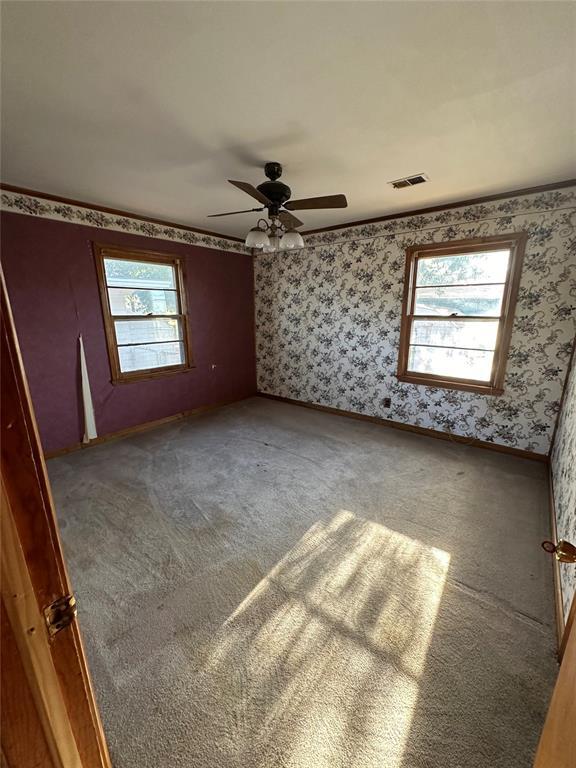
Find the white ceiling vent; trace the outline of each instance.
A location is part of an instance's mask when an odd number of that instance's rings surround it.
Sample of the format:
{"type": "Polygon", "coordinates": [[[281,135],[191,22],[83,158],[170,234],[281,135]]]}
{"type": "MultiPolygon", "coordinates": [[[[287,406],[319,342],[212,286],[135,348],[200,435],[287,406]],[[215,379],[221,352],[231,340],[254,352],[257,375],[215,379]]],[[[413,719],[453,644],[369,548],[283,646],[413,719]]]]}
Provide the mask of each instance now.
{"type": "Polygon", "coordinates": [[[421,173],[396,180],[388,182],[390,184],[396,189],[400,189],[424,183],[430,180],[426,174],[421,173]]]}

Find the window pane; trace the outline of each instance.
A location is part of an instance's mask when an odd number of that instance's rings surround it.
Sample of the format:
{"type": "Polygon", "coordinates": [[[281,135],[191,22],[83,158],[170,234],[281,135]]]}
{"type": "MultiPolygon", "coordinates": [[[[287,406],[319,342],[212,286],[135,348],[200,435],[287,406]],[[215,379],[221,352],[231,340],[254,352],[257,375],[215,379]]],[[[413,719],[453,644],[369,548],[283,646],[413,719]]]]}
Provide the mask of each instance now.
{"type": "Polygon", "coordinates": [[[426,258],[419,258],[418,263],[417,286],[446,285],[476,283],[505,283],[510,253],[508,249],[481,253],[475,253],[426,258]]]}
{"type": "Polygon", "coordinates": [[[495,350],[499,321],[476,321],[440,320],[436,321],[414,320],[412,326],[411,344],[417,344],[450,347],[458,347],[495,350]]]}
{"type": "Polygon", "coordinates": [[[161,318],[163,319],[123,320],[115,321],[116,337],[118,345],[150,342],[178,340],[182,338],[181,327],[181,321],[176,318],[161,318]]]}
{"type": "Polygon", "coordinates": [[[445,377],[471,379],[482,381],[490,381],[493,356],[492,350],[484,352],[465,350],[459,350],[441,347],[432,347],[410,346],[408,368],[412,372],[432,374],[445,377]]]}
{"type": "Polygon", "coordinates": [[[454,314],[484,316],[499,316],[501,308],[504,285],[492,285],[488,286],[464,286],[420,288],[416,288],[414,315],[437,315],[442,316],[454,314]]]}
{"type": "Polygon", "coordinates": [[[182,364],[185,362],[184,347],[183,342],[173,342],[147,345],[118,347],[121,371],[126,372],[151,369],[182,364]]]}
{"type": "Polygon", "coordinates": [[[140,262],[132,260],[111,259],[105,258],[104,262],[107,286],[128,286],[138,288],[171,288],[176,289],[174,267],[169,264],[163,264],[144,261],[140,262]]]}
{"type": "Polygon", "coordinates": [[[162,290],[148,290],[124,288],[108,288],[112,315],[120,315],[178,314],[178,303],[176,291],[162,290]]]}

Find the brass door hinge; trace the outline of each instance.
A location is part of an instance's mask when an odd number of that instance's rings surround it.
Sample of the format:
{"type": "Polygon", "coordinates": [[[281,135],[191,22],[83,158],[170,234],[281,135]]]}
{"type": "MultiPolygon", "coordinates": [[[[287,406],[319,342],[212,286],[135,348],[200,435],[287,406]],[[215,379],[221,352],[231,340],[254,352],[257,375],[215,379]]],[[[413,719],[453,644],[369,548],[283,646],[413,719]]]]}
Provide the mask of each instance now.
{"type": "Polygon", "coordinates": [[[44,614],[49,634],[51,637],[55,636],[58,632],[71,624],[77,613],[76,600],[74,595],[65,595],[47,606],[44,610],[44,614]]]}

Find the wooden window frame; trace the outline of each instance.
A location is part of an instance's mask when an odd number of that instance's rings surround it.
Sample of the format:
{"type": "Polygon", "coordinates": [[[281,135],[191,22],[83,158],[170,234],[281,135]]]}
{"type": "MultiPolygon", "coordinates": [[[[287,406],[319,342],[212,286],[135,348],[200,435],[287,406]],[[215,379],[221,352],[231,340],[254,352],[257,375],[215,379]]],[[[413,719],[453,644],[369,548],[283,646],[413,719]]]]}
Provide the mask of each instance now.
{"type": "MultiPolygon", "coordinates": [[[[406,250],[406,264],[397,378],[399,381],[426,386],[469,391],[487,395],[501,395],[504,390],[504,382],[523,260],[527,238],[527,234],[523,232],[507,235],[501,235],[457,241],[412,246],[406,250]],[[444,377],[434,374],[413,372],[408,369],[409,351],[413,319],[428,318],[412,314],[415,303],[416,279],[419,260],[423,258],[429,258],[503,249],[510,249],[510,255],[505,283],[490,380],[488,382],[456,377],[444,377]]],[[[438,315],[437,320],[447,319],[438,315]]]]}
{"type": "MultiPolygon", "coordinates": [[[[93,243],[103,315],[111,374],[111,383],[116,384],[153,379],[187,371],[194,367],[191,346],[185,285],[185,271],[181,258],[166,253],[93,243]],[[121,371],[114,321],[119,319],[134,320],[140,316],[126,315],[112,315],[104,265],[104,258],[114,258],[141,262],[146,261],[172,265],[174,268],[179,312],[175,315],[170,315],[170,318],[179,319],[182,327],[182,342],[184,346],[185,362],[177,365],[126,372],[121,371]]],[[[166,315],[155,315],[151,317],[163,317],[166,315]]]]}

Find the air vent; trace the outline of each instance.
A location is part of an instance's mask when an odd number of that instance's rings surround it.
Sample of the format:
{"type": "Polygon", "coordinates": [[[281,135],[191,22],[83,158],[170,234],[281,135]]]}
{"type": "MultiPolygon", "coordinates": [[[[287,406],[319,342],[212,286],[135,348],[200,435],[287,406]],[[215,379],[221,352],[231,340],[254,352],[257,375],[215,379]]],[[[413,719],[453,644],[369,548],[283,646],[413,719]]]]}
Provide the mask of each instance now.
{"type": "Polygon", "coordinates": [[[424,174],[418,174],[412,176],[406,177],[396,180],[389,182],[395,189],[400,189],[408,187],[413,186],[427,182],[430,179],[424,174]]]}

